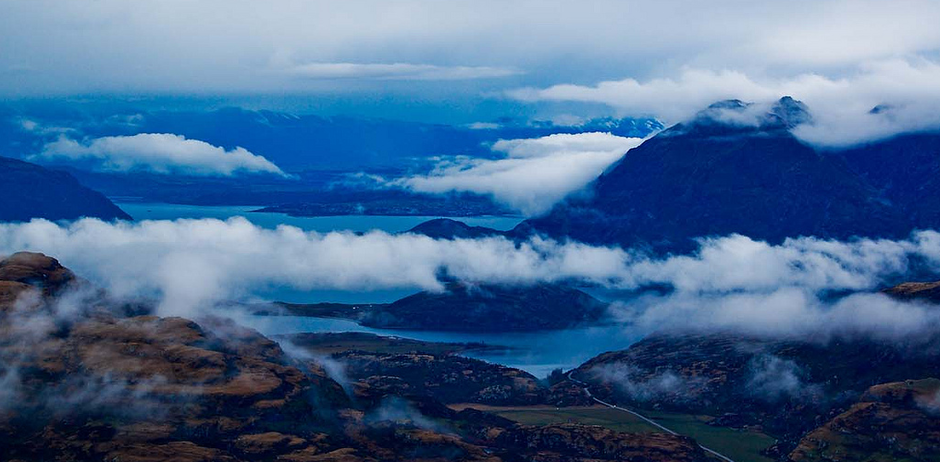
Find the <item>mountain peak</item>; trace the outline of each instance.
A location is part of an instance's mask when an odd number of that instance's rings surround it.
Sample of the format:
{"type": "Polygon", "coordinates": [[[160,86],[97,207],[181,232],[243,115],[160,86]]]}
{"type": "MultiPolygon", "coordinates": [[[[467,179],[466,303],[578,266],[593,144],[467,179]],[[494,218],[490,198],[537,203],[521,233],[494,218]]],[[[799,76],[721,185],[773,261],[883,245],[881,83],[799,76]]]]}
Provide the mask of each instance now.
{"type": "Polygon", "coordinates": [[[795,99],[790,96],[784,96],[773,105],[770,111],[765,117],[761,125],[781,125],[789,129],[791,129],[799,125],[812,122],[812,117],[806,105],[800,101],[795,99]]]}
{"type": "Polygon", "coordinates": [[[702,127],[721,125],[749,129],[766,130],[791,129],[799,125],[812,122],[812,118],[805,104],[789,96],[785,96],[773,103],[768,110],[766,105],[753,103],[735,99],[723,100],[711,104],[705,109],[696,114],[688,125],[702,127]]]}

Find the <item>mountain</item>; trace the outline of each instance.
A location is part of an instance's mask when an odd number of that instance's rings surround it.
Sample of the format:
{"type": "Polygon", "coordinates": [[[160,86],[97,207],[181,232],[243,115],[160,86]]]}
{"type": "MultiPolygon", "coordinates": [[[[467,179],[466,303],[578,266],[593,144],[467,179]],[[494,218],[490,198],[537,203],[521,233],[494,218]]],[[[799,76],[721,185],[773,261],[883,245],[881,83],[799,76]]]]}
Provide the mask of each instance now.
{"type": "Polygon", "coordinates": [[[909,133],[895,136],[887,140],[860,145],[840,152],[850,167],[877,190],[881,199],[898,209],[901,213],[914,228],[933,228],[940,222],[940,133],[909,133]]]}
{"type": "Polygon", "coordinates": [[[915,228],[940,226],[940,207],[937,203],[940,136],[924,135],[898,137],[849,150],[838,151],[820,150],[801,141],[790,132],[795,126],[811,122],[811,115],[803,104],[786,96],[766,111],[736,100],[713,104],[690,121],[670,127],[629,152],[590,186],[589,192],[558,205],[546,215],[522,222],[513,233],[518,236],[540,233],[561,239],[566,237],[590,243],[648,247],[655,250],[682,251],[694,249],[693,237],[739,233],[757,239],[779,242],[788,237],[807,236],[842,239],[854,236],[905,237],[915,228]]]}
{"type": "Polygon", "coordinates": [[[173,133],[229,149],[241,147],[266,158],[283,169],[295,173],[308,169],[354,171],[371,170],[383,167],[399,167],[442,155],[494,156],[488,146],[500,139],[533,138],[558,133],[608,132],[624,137],[643,137],[663,127],[657,120],[646,118],[599,118],[572,125],[502,118],[491,123],[467,126],[377,118],[296,114],[266,110],[251,110],[235,107],[225,107],[211,110],[163,109],[166,105],[130,104],[96,101],[76,102],[33,101],[0,104],[0,151],[16,157],[23,157],[41,152],[43,145],[56,139],[62,134],[60,127],[68,127],[70,135],[79,139],[109,136],[127,136],[142,133],[173,133]]]}
{"type": "Polygon", "coordinates": [[[33,218],[43,218],[52,220],[75,219],[83,217],[94,217],[106,220],[121,219],[130,219],[130,217],[103,195],[82,185],[70,174],[45,168],[31,163],[0,156],[0,216],[0,221],[27,221],[33,218]]]}

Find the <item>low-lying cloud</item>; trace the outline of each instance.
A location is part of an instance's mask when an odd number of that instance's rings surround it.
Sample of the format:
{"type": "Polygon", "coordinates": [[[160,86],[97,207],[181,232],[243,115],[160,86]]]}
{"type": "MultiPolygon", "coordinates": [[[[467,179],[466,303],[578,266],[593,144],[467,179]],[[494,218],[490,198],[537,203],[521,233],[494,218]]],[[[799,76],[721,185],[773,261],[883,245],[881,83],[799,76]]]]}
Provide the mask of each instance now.
{"type": "Polygon", "coordinates": [[[111,136],[82,141],[77,141],[63,136],[53,142],[46,144],[41,153],[32,157],[40,160],[91,162],[94,168],[104,171],[126,172],[131,171],[146,171],[161,174],[181,174],[201,176],[230,176],[241,173],[265,173],[286,176],[280,168],[265,158],[240,147],[230,150],[215,146],[200,140],[188,139],[180,135],[161,133],[146,133],[130,136],[111,136]]]}
{"type": "Polygon", "coordinates": [[[733,70],[716,70],[688,67],[674,77],[655,78],[642,81],[631,78],[614,81],[604,81],[592,86],[564,84],[541,88],[521,88],[506,93],[512,98],[527,102],[550,101],[599,103],[611,106],[623,114],[653,116],[670,123],[686,120],[711,103],[727,99],[767,102],[789,95],[806,103],[814,117],[814,123],[800,126],[793,133],[809,143],[827,146],[843,146],[883,138],[897,133],[940,128],[940,63],[924,58],[865,62],[859,65],[854,73],[838,78],[812,73],[803,73],[789,77],[768,78],[733,70]],[[880,106],[883,110],[872,112],[873,108],[880,106]]]}
{"type": "Polygon", "coordinates": [[[859,334],[895,338],[940,327],[940,313],[924,305],[900,301],[872,292],[915,266],[940,270],[940,232],[920,231],[905,240],[862,240],[843,242],[799,237],[774,246],[738,235],[704,240],[696,254],[660,258],[629,250],[534,238],[520,243],[500,237],[446,240],[411,234],[333,232],[322,234],[284,225],[272,230],[257,227],[241,217],[225,221],[211,219],[106,223],[92,218],[61,225],[44,220],[0,224],[0,255],[25,250],[45,252],[119,297],[157,297],[160,314],[194,316],[220,301],[251,297],[272,288],[362,290],[398,288],[440,290],[444,276],[470,282],[520,284],[567,281],[628,290],[666,284],[674,288],[667,294],[641,296],[620,304],[615,313],[625,323],[646,331],[669,329],[735,330],[757,335],[813,334],[821,339],[830,334],[859,334]],[[839,298],[826,298],[834,291],[859,292],[839,298]]]}
{"type": "Polygon", "coordinates": [[[584,133],[580,134],[557,134],[531,139],[500,140],[492,146],[492,150],[505,155],[502,159],[487,159],[460,157],[440,162],[433,171],[426,175],[414,176],[398,180],[394,183],[416,191],[428,193],[469,192],[489,195],[526,215],[535,215],[546,211],[569,194],[583,188],[628,151],[642,143],[643,139],[616,136],[609,133],[584,133]]]}

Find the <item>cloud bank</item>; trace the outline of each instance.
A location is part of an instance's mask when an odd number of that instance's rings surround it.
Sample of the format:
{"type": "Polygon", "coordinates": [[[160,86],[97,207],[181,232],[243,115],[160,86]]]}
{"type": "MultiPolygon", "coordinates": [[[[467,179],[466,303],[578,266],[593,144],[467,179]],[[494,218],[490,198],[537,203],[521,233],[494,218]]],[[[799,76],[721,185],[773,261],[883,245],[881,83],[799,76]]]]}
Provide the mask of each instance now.
{"type": "Polygon", "coordinates": [[[927,59],[895,59],[861,64],[855,73],[839,78],[831,78],[817,73],[804,73],[785,78],[758,77],[739,71],[686,68],[677,77],[655,78],[643,81],[630,78],[616,81],[606,81],[593,85],[556,85],[545,88],[524,88],[508,91],[508,97],[527,102],[552,101],[601,103],[608,105],[625,114],[654,116],[669,123],[684,121],[716,100],[735,99],[765,103],[789,95],[805,102],[814,116],[814,123],[800,126],[794,131],[797,136],[810,143],[829,146],[843,146],[886,137],[901,132],[940,128],[940,63],[927,59]],[[883,110],[872,112],[879,105],[883,110]]]}
{"type": "Polygon", "coordinates": [[[314,79],[364,79],[387,80],[406,80],[427,81],[442,80],[447,81],[505,77],[519,74],[519,71],[508,68],[481,66],[441,66],[425,64],[393,63],[389,64],[375,63],[311,63],[289,67],[286,72],[299,77],[314,79]]]}
{"type": "Polygon", "coordinates": [[[700,250],[693,255],[653,258],[628,250],[538,239],[517,243],[501,238],[438,240],[419,235],[372,232],[367,234],[306,232],[289,226],[263,230],[240,218],[223,221],[211,219],[104,223],[90,218],[63,225],[41,220],[18,224],[0,224],[0,255],[28,249],[53,255],[81,275],[106,288],[119,297],[157,297],[162,315],[195,316],[217,302],[247,297],[270,288],[364,290],[389,288],[440,289],[442,275],[473,282],[522,284],[573,280],[618,289],[634,289],[654,284],[668,284],[675,289],[666,295],[647,295],[622,303],[616,312],[625,324],[644,331],[670,329],[733,330],[755,335],[812,335],[820,340],[835,334],[856,334],[899,339],[916,333],[935,332],[940,325],[940,312],[927,306],[894,300],[880,294],[862,293],[829,300],[826,294],[833,291],[870,291],[910,269],[914,263],[940,271],[940,233],[925,230],[901,241],[869,240],[842,242],[800,237],[775,246],[736,235],[702,241],[700,250]]]}
{"type": "Polygon", "coordinates": [[[785,3],[720,0],[705,3],[670,0],[658,2],[595,0],[575,3],[558,0],[507,2],[492,0],[462,2],[353,0],[345,2],[282,0],[275,6],[239,0],[125,2],[117,0],[96,1],[93,6],[82,0],[0,1],[0,93],[29,94],[79,93],[96,91],[239,92],[317,89],[316,83],[295,78],[271,63],[408,63],[444,67],[521,68],[531,80],[523,84],[543,86],[556,82],[592,82],[618,75],[646,77],[675,74],[682,66],[710,69],[734,69],[777,76],[811,69],[834,76],[861,62],[926,54],[940,50],[940,5],[928,0],[901,0],[889,3],[872,0],[797,0],[785,3]],[[221,10],[226,12],[226,21],[211,21],[221,10]]]}
{"type": "Polygon", "coordinates": [[[504,154],[505,158],[494,160],[462,157],[440,162],[430,174],[395,180],[394,184],[424,193],[469,192],[489,195],[526,215],[535,215],[546,211],[567,195],[583,188],[628,151],[642,143],[643,139],[614,136],[608,133],[584,133],[580,134],[558,134],[532,139],[500,140],[492,146],[492,150],[504,154]]]}
{"type": "Polygon", "coordinates": [[[146,133],[129,136],[108,136],[81,142],[64,137],[45,145],[42,152],[32,158],[44,160],[91,161],[98,170],[123,172],[132,171],[147,171],[162,174],[179,174],[203,176],[230,176],[240,173],[266,173],[287,176],[280,168],[265,158],[240,147],[228,151],[200,140],[187,139],[181,135],[146,133]]]}

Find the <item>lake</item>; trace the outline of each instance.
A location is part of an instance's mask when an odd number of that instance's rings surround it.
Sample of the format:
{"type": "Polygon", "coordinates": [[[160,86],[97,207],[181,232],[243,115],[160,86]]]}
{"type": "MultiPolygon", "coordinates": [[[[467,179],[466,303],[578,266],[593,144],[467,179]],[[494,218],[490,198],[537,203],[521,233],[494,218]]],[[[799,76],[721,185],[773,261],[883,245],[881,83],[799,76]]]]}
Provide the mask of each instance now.
{"type": "Polygon", "coordinates": [[[486,216],[476,217],[397,216],[378,216],[356,215],[312,217],[295,217],[280,213],[252,212],[262,206],[208,206],[154,203],[128,202],[114,202],[136,220],[170,220],[182,218],[214,218],[224,220],[236,216],[240,216],[261,227],[273,229],[279,225],[291,225],[307,231],[325,232],[347,230],[355,232],[364,232],[372,230],[380,230],[393,233],[406,231],[423,222],[437,218],[450,218],[461,221],[472,226],[482,226],[500,230],[510,230],[524,219],[520,217],[486,216]]]}
{"type": "Polygon", "coordinates": [[[350,320],[339,319],[291,316],[251,316],[237,319],[267,335],[275,335],[312,332],[361,332],[415,339],[424,341],[464,343],[476,342],[510,347],[506,350],[466,352],[462,355],[521,369],[541,378],[546,376],[555,368],[570,369],[603,352],[622,349],[639,340],[643,334],[622,325],[591,326],[565,330],[515,333],[476,333],[377,329],[362,326],[350,320]]]}

